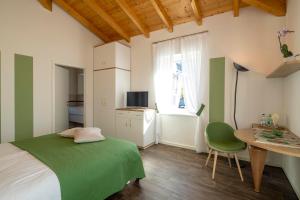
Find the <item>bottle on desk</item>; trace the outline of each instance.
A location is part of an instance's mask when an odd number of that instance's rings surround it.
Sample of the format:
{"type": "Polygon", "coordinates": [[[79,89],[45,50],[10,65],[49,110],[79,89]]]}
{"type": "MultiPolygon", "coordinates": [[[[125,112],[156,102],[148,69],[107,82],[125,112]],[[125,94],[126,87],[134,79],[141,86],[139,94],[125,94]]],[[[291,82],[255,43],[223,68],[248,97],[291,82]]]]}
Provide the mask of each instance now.
{"type": "Polygon", "coordinates": [[[261,126],[265,126],[270,127],[273,125],[273,122],[271,114],[266,115],[266,114],[263,113],[261,116],[260,123],[261,126]]]}

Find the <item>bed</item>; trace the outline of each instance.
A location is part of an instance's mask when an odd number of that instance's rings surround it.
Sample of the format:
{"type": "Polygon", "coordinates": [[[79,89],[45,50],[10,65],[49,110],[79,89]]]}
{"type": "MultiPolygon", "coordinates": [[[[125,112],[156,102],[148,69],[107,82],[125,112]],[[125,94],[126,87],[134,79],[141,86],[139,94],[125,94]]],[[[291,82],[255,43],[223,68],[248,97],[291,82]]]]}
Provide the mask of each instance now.
{"type": "Polygon", "coordinates": [[[69,138],[63,138],[55,134],[46,135],[34,138],[11,143],[0,144],[0,199],[7,200],[13,199],[32,200],[59,200],[104,199],[113,194],[123,189],[123,188],[129,180],[141,179],[145,177],[142,161],[138,150],[135,144],[126,141],[110,138],[100,142],[76,144],[69,138]]]}
{"type": "Polygon", "coordinates": [[[68,109],[69,115],[69,121],[72,122],[79,123],[83,124],[84,122],[84,106],[82,105],[69,105],[68,109]]]}

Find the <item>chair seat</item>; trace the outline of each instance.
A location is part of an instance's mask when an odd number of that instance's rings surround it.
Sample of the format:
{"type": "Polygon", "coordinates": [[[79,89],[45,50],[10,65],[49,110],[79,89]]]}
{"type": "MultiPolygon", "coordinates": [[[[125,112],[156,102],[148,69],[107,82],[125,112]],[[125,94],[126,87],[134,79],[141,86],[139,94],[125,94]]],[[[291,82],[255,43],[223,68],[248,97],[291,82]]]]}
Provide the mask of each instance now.
{"type": "Polygon", "coordinates": [[[246,144],[243,142],[239,140],[232,140],[230,141],[209,141],[209,146],[214,149],[221,152],[238,152],[244,150],[246,148],[246,144]]]}

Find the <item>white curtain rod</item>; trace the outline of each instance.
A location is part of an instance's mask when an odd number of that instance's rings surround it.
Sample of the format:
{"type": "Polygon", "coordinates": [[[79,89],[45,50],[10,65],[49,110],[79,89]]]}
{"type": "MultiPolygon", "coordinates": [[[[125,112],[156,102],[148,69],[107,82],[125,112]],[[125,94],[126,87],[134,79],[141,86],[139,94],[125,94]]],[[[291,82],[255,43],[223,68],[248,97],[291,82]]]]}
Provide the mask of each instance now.
{"type": "Polygon", "coordinates": [[[205,31],[203,31],[190,34],[182,36],[175,37],[163,40],[154,42],[151,44],[155,44],[166,41],[178,38],[181,38],[193,35],[201,34],[206,33],[209,31],[207,30],[205,31]]]}

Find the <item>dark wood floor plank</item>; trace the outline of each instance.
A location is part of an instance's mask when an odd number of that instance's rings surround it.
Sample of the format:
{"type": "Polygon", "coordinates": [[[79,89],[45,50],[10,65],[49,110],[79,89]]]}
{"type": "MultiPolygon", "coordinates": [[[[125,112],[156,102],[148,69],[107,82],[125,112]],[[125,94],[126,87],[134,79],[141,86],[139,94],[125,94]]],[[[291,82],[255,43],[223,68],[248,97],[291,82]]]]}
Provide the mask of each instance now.
{"type": "Polygon", "coordinates": [[[284,199],[289,200],[296,200],[297,197],[283,171],[279,168],[267,166],[265,168],[261,193],[254,192],[251,171],[250,163],[241,161],[243,166],[242,170],[245,180],[241,182],[236,166],[229,168],[227,158],[219,157],[217,167],[215,180],[211,180],[212,166],[212,159],[207,167],[203,167],[208,154],[198,154],[191,150],[158,144],[141,151],[146,174],[146,178],[139,181],[139,183],[132,182],[126,186],[123,190],[109,197],[108,200],[184,200],[199,200],[197,199],[222,200],[280,200],[284,199]]]}

